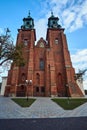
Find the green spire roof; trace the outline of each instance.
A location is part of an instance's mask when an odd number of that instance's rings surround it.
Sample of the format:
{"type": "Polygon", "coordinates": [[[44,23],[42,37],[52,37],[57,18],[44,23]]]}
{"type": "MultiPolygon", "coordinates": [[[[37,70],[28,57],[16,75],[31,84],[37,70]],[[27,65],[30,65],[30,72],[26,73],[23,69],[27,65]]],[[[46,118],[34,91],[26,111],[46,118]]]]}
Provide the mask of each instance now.
{"type": "Polygon", "coordinates": [[[48,28],[60,28],[61,27],[58,23],[59,18],[54,16],[53,12],[51,10],[51,15],[48,19],[48,28]]]}
{"type": "Polygon", "coordinates": [[[30,16],[30,12],[29,10],[28,17],[24,18],[23,19],[23,25],[20,27],[23,29],[33,29],[34,27],[34,21],[32,17],[30,16]]]}

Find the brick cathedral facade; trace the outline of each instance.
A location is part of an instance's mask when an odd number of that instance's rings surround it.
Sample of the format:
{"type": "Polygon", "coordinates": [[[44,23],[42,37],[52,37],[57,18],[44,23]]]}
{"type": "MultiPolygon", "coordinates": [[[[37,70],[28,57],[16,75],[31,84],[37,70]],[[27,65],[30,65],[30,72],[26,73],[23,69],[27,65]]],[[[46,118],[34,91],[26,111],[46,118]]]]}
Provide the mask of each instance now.
{"type": "Polygon", "coordinates": [[[35,46],[36,37],[36,33],[34,27],[34,21],[32,17],[31,18],[30,13],[29,13],[28,17],[23,19],[23,24],[20,29],[18,29],[17,41],[16,44],[24,44],[23,53],[26,62],[25,66],[23,66],[19,67],[14,65],[14,61],[13,63],[10,70],[9,69],[7,84],[5,90],[5,96],[45,96],[59,96],[63,97],[68,96],[74,97],[75,96],[83,96],[83,95],[79,87],[76,83],[75,78],[75,71],[72,65],[72,64],[65,34],[64,33],[64,28],[61,27],[58,22],[59,18],[54,16],[52,12],[51,16],[48,19],[48,25],[46,37],[46,41],[41,37],[39,41],[38,40],[36,45],[35,46]]]}

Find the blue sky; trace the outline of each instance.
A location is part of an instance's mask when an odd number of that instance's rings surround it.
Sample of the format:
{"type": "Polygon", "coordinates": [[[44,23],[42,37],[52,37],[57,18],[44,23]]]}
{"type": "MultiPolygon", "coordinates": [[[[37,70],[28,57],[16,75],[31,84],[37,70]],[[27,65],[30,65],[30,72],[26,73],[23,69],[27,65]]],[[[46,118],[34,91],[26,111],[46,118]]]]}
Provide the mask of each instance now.
{"type": "MultiPolygon", "coordinates": [[[[18,27],[19,29],[23,23],[22,20],[23,18],[28,16],[29,9],[31,11],[31,15],[34,19],[34,21],[36,32],[37,39],[38,41],[40,37],[44,37],[44,39],[46,38],[46,34],[48,18],[51,14],[51,11],[53,11],[54,15],[59,17],[59,22],[65,29],[65,33],[67,37],[67,39],[69,50],[70,52],[73,65],[75,68],[77,72],[79,70],[77,69],[82,69],[87,68],[87,0],[0,0],[0,34],[3,33],[4,29],[8,27],[11,31],[11,34],[14,40],[14,42],[16,41],[17,31],[18,27]]],[[[84,81],[84,88],[87,88],[87,72],[84,81]]]]}

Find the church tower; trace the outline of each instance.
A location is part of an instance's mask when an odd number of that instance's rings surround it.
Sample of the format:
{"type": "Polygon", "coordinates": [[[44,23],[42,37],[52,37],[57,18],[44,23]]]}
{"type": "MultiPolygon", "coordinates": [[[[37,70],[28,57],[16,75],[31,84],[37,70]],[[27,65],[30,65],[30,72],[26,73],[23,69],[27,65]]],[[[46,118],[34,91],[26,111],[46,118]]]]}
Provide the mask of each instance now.
{"type": "Polygon", "coordinates": [[[31,87],[26,87],[27,83],[27,81],[33,82],[32,81],[33,77],[34,61],[33,56],[34,50],[34,46],[36,38],[34,26],[34,21],[32,17],[30,15],[30,11],[27,18],[23,18],[23,24],[19,30],[18,28],[18,32],[16,45],[23,44],[24,46],[23,51],[23,55],[26,63],[25,66],[19,67],[14,65],[14,62],[12,66],[11,65],[11,70],[9,71],[7,84],[5,94],[6,95],[22,96],[26,96],[27,94],[27,92],[28,91],[31,93],[28,93],[30,95],[32,95],[33,91],[32,84],[31,82],[31,87]],[[32,89],[30,90],[26,90],[28,89],[32,89]]]}
{"type": "Polygon", "coordinates": [[[75,78],[74,80],[75,74],[75,72],[73,66],[72,68],[72,63],[70,58],[70,54],[68,48],[66,37],[64,33],[64,28],[61,27],[58,22],[59,20],[59,18],[58,17],[54,17],[53,13],[51,13],[51,17],[49,17],[48,21],[47,38],[46,38],[48,42],[49,51],[48,55],[47,59],[48,58],[50,70],[50,79],[51,83],[50,81],[51,89],[51,95],[64,96],[81,96],[83,95],[81,91],[76,83],[75,78]]]}
{"type": "Polygon", "coordinates": [[[28,17],[24,18],[23,20],[23,24],[19,30],[18,28],[18,32],[16,45],[23,44],[24,46],[22,52],[23,50],[23,55],[26,63],[25,65],[20,67],[15,65],[13,60],[12,66],[11,64],[11,69],[9,70],[7,83],[5,91],[5,96],[45,96],[43,97],[50,96],[57,96],[61,97],[70,96],[72,97],[83,96],[82,92],[80,88],[77,84],[75,78],[75,72],[74,68],[73,68],[67,43],[66,36],[64,33],[64,27],[63,29],[59,23],[59,18],[54,16],[52,11],[50,18],[49,16],[48,21],[48,25],[46,37],[45,41],[41,36],[40,40],[38,40],[36,45],[35,46],[36,37],[36,33],[34,27],[34,21],[29,12],[28,17]]]}

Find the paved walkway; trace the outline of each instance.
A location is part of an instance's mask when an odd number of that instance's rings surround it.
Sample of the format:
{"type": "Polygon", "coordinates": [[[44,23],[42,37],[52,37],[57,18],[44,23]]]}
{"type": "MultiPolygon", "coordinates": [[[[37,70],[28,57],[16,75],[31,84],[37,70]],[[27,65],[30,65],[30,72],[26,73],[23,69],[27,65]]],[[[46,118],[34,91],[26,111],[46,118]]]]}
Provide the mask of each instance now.
{"type": "Polygon", "coordinates": [[[50,98],[37,98],[37,100],[28,108],[22,108],[11,100],[10,98],[2,97],[0,97],[0,119],[4,119],[19,118],[58,118],[62,117],[60,118],[65,117],[81,117],[85,116],[83,117],[87,116],[87,103],[84,104],[77,108],[73,110],[64,110],[59,106],[55,103],[50,100],[50,98]]]}

